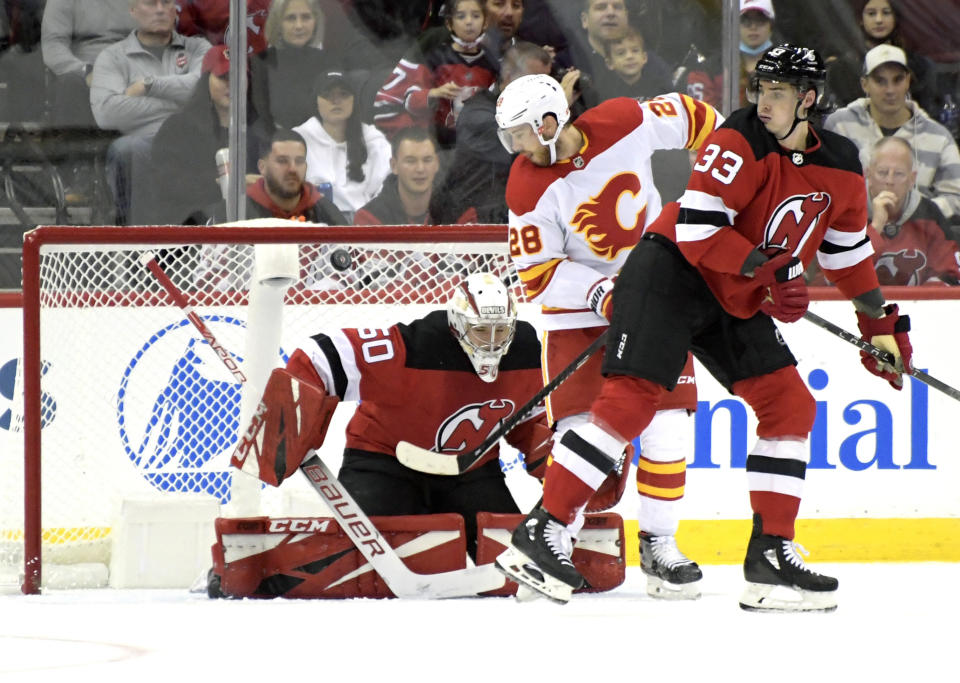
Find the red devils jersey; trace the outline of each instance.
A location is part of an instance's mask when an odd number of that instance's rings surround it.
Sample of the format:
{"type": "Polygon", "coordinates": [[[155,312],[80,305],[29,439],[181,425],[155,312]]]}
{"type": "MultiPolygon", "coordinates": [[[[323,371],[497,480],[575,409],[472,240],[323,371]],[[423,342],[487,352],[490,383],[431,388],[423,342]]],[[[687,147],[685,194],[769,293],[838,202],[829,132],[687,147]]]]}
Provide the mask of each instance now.
{"type": "Polygon", "coordinates": [[[876,230],[872,225],[868,227],[868,232],[875,251],[875,269],[881,285],[892,285],[907,286],[929,284],[944,284],[955,285],[960,283],[960,251],[956,242],[948,238],[945,232],[945,220],[936,205],[926,197],[920,199],[919,206],[906,221],[899,225],[876,230]]]}
{"type": "Polygon", "coordinates": [[[740,268],[753,248],[759,248],[768,253],[788,249],[807,266],[815,256],[825,274],[850,299],[879,286],[872,265],[872,249],[866,233],[866,190],[855,145],[842,136],[810,127],[809,146],[803,152],[784,149],[756,116],[756,106],[738,110],[703,143],[686,190],[676,207],[648,228],[674,239],[687,260],[697,268],[728,313],[745,318],[755,315],[764,294],[762,287],[751,278],[740,275],[740,268]]]}
{"type": "MultiPolygon", "coordinates": [[[[360,401],[347,429],[345,447],[393,455],[399,440],[456,456],[477,447],[501,421],[511,416],[542,388],[539,340],[531,324],[519,321],[509,352],[501,359],[497,381],[490,383],[480,380],[463,350],[450,332],[445,311],[436,311],[410,324],[374,329],[346,329],[314,336],[299,346],[287,367],[296,374],[303,376],[305,355],[316,374],[308,379],[316,382],[317,374],[328,392],[345,401],[360,401]]],[[[508,441],[517,446],[524,433],[522,426],[508,434],[508,441]]],[[[476,467],[496,458],[499,452],[495,446],[476,467]]],[[[526,422],[535,421],[544,412],[541,406],[526,422]]]]}

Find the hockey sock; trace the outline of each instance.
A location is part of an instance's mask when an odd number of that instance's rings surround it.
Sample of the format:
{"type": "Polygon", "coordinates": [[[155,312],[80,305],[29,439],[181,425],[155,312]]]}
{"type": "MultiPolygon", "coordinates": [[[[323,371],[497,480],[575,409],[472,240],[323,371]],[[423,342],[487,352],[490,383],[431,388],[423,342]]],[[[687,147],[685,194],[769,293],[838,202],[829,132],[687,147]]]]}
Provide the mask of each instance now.
{"type": "Polygon", "coordinates": [[[623,375],[610,375],[604,381],[600,394],[594,401],[591,407],[591,414],[602,423],[607,425],[616,433],[631,441],[647,427],[653,418],[665,389],[659,385],[644,379],[623,375]]]}

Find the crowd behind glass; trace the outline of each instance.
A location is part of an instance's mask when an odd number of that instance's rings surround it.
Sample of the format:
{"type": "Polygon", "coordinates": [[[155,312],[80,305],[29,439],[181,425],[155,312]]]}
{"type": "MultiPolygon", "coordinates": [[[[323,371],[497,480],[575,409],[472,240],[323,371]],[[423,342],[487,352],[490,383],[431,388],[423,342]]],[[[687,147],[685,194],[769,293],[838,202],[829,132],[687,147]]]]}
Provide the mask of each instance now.
{"type": "MultiPolygon", "coordinates": [[[[872,235],[879,254],[914,230],[904,249],[915,248],[920,234],[929,267],[904,279],[891,260],[884,284],[957,284],[960,280],[957,245],[960,223],[960,154],[957,149],[960,0],[739,0],[739,35],[723,35],[723,0],[247,0],[244,197],[230,212],[226,206],[231,107],[228,0],[6,0],[0,12],[0,167],[3,178],[0,232],[21,234],[33,217],[24,206],[53,205],[53,222],[72,224],[213,224],[232,216],[291,218],[331,224],[506,223],[504,189],[512,155],[498,141],[494,116],[497,92],[514,78],[529,73],[550,73],[563,85],[574,116],[606,98],[624,96],[645,99],[676,90],[723,108],[723,50],[739,42],[739,107],[747,104],[743,88],[758,57],[771,45],[788,42],[818,49],[828,65],[828,85],[820,105],[821,124],[858,144],[871,199],[872,235]]],[[[659,155],[654,174],[665,200],[677,198],[691,169],[686,153],[659,155]]]]}

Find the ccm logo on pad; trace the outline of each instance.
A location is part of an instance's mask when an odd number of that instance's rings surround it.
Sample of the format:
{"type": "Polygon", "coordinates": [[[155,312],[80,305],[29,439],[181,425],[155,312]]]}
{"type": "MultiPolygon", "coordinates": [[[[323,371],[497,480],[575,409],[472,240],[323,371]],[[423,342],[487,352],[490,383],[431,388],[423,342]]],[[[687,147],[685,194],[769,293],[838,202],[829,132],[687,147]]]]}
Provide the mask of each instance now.
{"type": "Polygon", "coordinates": [[[324,532],[330,527],[331,520],[327,519],[271,519],[268,530],[270,532],[324,532]]]}

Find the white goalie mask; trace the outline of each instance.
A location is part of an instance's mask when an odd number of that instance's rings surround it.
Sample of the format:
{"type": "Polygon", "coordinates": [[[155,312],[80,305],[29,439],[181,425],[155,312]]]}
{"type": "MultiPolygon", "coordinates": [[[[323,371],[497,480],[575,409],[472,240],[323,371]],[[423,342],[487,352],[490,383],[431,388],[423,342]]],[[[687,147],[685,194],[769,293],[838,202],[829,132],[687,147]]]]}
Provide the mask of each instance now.
{"type": "Polygon", "coordinates": [[[561,131],[570,118],[570,111],[566,96],[559,83],[549,75],[541,74],[534,74],[517,78],[505,87],[497,100],[496,111],[499,139],[510,154],[514,152],[509,130],[517,126],[526,124],[532,128],[540,142],[549,149],[551,164],[556,162],[556,143],[561,131]],[[543,137],[544,118],[548,115],[554,115],[558,125],[555,133],[549,140],[543,137]]]}
{"type": "Polygon", "coordinates": [[[500,360],[508,351],[515,334],[517,314],[517,303],[505,284],[491,273],[482,272],[469,275],[457,288],[447,305],[448,323],[451,331],[469,358],[478,376],[485,382],[493,382],[497,379],[500,360]]]}

